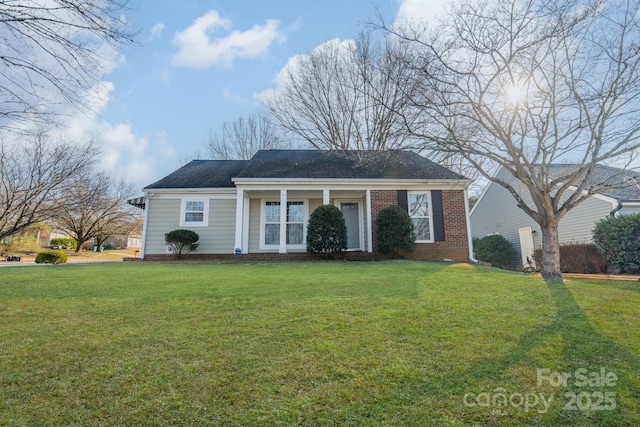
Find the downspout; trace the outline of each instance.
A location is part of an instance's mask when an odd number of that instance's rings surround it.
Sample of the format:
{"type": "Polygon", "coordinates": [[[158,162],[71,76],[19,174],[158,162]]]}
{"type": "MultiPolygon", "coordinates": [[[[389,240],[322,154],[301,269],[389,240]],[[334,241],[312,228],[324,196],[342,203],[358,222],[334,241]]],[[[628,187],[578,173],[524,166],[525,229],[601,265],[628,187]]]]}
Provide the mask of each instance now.
{"type": "Polygon", "coordinates": [[[612,210],[609,215],[613,217],[615,217],[617,212],[621,210],[623,206],[622,201],[621,203],[620,199],[617,199],[618,205],[617,203],[617,207],[612,210]]]}
{"type": "Polygon", "coordinates": [[[470,222],[469,203],[468,194],[468,190],[466,187],[464,190],[465,214],[466,218],[467,234],[468,241],[469,259],[472,263],[479,263],[479,261],[474,258],[472,236],[470,222]]]}

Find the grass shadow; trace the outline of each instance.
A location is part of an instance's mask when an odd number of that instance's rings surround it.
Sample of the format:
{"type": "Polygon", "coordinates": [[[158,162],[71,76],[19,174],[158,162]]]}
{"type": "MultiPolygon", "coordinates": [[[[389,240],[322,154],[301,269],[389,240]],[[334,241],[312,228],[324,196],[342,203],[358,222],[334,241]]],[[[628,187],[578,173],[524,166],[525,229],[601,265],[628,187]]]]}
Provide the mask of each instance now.
{"type": "MultiPolygon", "coordinates": [[[[626,402],[637,402],[640,397],[640,389],[637,385],[637,378],[633,379],[629,373],[640,372],[640,360],[638,356],[615,342],[599,334],[593,327],[591,322],[580,307],[566,284],[561,281],[550,281],[545,283],[555,306],[555,313],[549,321],[520,336],[516,346],[499,359],[487,358],[476,364],[464,374],[464,385],[469,390],[473,389],[472,385],[486,383],[500,384],[500,378],[504,378],[504,383],[513,383],[507,372],[511,369],[525,365],[530,367],[531,376],[529,384],[522,384],[523,390],[509,390],[513,392],[555,393],[555,409],[541,415],[535,411],[515,415],[534,425],[585,425],[612,426],[635,425],[637,419],[629,420],[627,414],[634,411],[612,410],[564,410],[569,400],[565,393],[598,392],[616,392],[618,409],[626,402]],[[575,372],[579,369],[586,369],[587,376],[597,373],[602,369],[617,374],[617,383],[614,387],[592,386],[576,386],[575,372]],[[545,380],[538,384],[538,369],[549,369],[550,375],[556,372],[572,374],[567,384],[555,387],[545,380]],[[540,349],[550,346],[552,342],[561,343],[560,355],[551,357],[546,367],[541,362],[540,349]]],[[[514,420],[507,417],[502,420],[496,417],[493,410],[490,425],[515,425],[514,420]]],[[[487,421],[483,414],[477,412],[478,421],[487,421]]],[[[496,408],[484,408],[490,411],[496,408]]]]}

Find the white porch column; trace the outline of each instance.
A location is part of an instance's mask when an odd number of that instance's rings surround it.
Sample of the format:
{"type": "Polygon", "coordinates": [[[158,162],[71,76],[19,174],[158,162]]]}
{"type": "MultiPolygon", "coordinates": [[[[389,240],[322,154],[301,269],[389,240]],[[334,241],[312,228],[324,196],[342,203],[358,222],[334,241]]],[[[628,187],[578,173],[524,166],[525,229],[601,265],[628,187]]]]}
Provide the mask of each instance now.
{"type": "Polygon", "coordinates": [[[367,252],[373,252],[372,231],[372,217],[371,194],[371,190],[367,188],[366,193],[366,201],[367,223],[367,252]]]}
{"type": "Polygon", "coordinates": [[[250,197],[245,191],[243,200],[244,210],[243,226],[242,237],[242,246],[241,246],[243,254],[249,254],[249,232],[250,210],[250,197]]]}
{"type": "Polygon", "coordinates": [[[330,193],[329,189],[323,189],[323,205],[328,205],[330,201],[330,193]]]}
{"type": "Polygon", "coordinates": [[[280,192],[280,236],[279,253],[287,253],[286,244],[286,234],[287,212],[287,190],[283,188],[280,192]]]}
{"type": "Polygon", "coordinates": [[[243,253],[247,249],[242,247],[243,239],[244,208],[244,190],[240,189],[237,189],[236,203],[235,242],[234,250],[241,249],[243,253]]]}

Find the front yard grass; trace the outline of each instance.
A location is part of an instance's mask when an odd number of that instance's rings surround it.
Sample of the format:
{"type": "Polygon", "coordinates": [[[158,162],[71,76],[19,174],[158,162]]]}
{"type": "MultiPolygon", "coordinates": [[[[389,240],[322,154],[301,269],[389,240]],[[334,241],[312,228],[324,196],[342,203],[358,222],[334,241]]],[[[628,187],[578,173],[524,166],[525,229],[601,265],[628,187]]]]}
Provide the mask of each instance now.
{"type": "Polygon", "coordinates": [[[371,263],[338,262],[241,264],[173,263],[136,263],[0,268],[0,425],[18,426],[105,425],[319,425],[550,426],[640,426],[640,285],[636,282],[566,280],[564,284],[547,284],[536,277],[461,264],[391,261],[371,263]],[[564,385],[557,382],[561,374],[571,374],[564,385]]]}

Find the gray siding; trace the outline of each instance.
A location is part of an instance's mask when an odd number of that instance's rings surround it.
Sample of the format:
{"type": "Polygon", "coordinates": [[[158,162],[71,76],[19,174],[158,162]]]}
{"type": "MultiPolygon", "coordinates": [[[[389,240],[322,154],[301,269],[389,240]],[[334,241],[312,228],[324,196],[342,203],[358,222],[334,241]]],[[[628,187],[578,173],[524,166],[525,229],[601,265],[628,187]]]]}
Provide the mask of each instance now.
{"type": "Polygon", "coordinates": [[[164,235],[168,232],[180,228],[190,229],[198,233],[200,239],[197,253],[206,254],[230,254],[234,253],[235,233],[235,221],[236,201],[228,199],[211,199],[209,203],[209,223],[207,227],[180,227],[180,219],[181,199],[149,199],[148,206],[147,232],[145,244],[145,254],[166,254],[166,245],[164,241],[164,235]]]}
{"type": "MultiPolygon", "coordinates": [[[[521,256],[519,234],[519,228],[531,227],[534,232],[534,248],[542,248],[542,238],[540,228],[530,217],[517,207],[516,202],[510,192],[497,184],[491,182],[471,213],[470,218],[471,231],[474,238],[479,238],[492,234],[501,234],[512,243],[517,253],[517,257],[514,261],[520,264],[521,256]]],[[[607,201],[593,197],[588,199],[566,214],[559,224],[559,239],[561,243],[590,243],[592,239],[592,229],[597,221],[609,215],[613,206],[607,201]]],[[[523,185],[520,192],[527,203],[532,202],[528,192],[523,185]]]]}
{"type": "Polygon", "coordinates": [[[179,220],[181,204],[181,199],[148,199],[146,209],[148,209],[147,218],[147,226],[145,240],[145,254],[166,254],[166,245],[164,241],[164,234],[170,231],[179,228],[179,220]]]}

